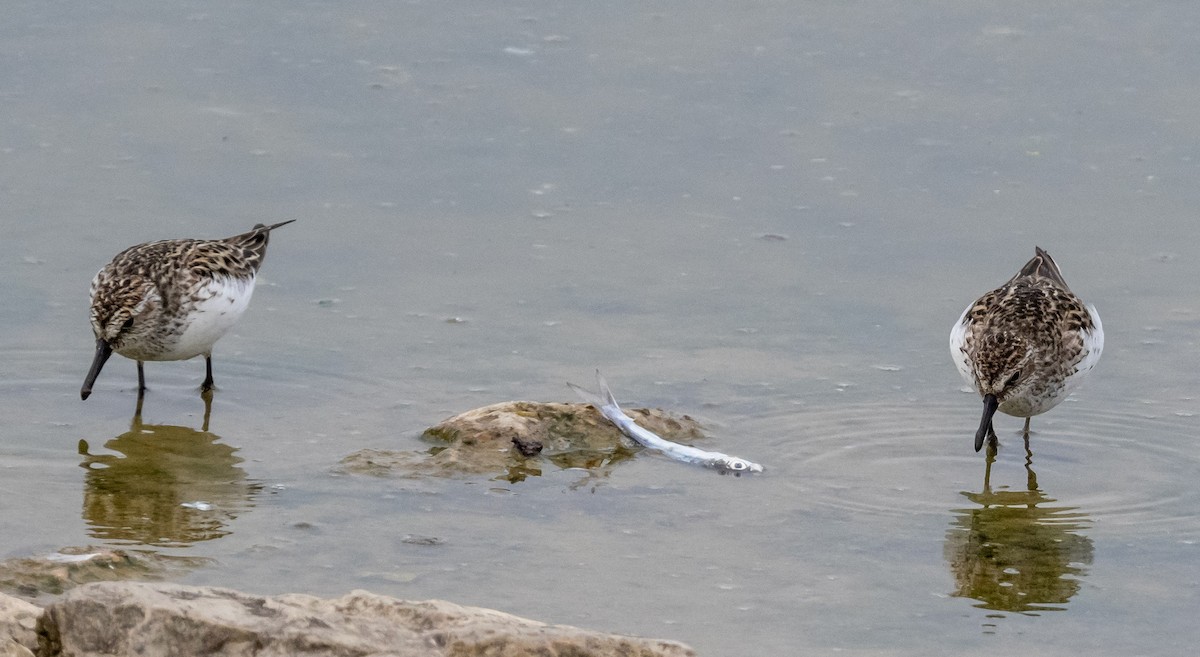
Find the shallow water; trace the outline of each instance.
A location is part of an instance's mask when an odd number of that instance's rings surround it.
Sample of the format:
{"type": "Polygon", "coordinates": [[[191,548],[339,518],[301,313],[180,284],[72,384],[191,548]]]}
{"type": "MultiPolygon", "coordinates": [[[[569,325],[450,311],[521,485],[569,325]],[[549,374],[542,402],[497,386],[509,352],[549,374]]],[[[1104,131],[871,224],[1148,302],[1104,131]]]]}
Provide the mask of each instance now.
{"type": "Polygon", "coordinates": [[[1200,555],[1195,347],[1200,318],[1195,80],[1199,8],[1077,3],[834,5],[780,3],[497,6],[489,3],[193,4],[174,2],[63,9],[35,2],[10,6],[0,32],[5,129],[0,132],[4,301],[0,314],[0,556],[24,557],[71,545],[149,546],[167,555],[212,558],[183,582],[334,596],[354,588],[493,607],[542,620],[686,641],[705,655],[780,654],[1185,654],[1195,645],[1200,555]],[[335,474],[341,457],[364,448],[422,450],[421,430],[459,411],[507,399],[573,400],[564,382],[588,383],[599,366],[623,404],[656,406],[702,418],[712,434],[704,446],[766,464],[763,477],[721,477],[646,453],[596,472],[552,467],[516,483],[478,478],[394,479],[335,474]],[[150,363],[141,427],[133,425],[135,365],[114,357],[86,403],[77,394],[92,353],[85,294],[93,272],[128,244],[167,237],[219,237],[288,217],[299,220],[275,234],[252,308],[214,354],[217,392],[205,430],[202,362],[150,363]],[[969,301],[1014,274],[1038,244],[1053,253],[1076,292],[1100,308],[1108,339],[1102,363],[1069,402],[1034,420],[1028,465],[1017,418],[998,418],[1002,447],[990,470],[971,446],[981,404],[959,381],[945,346],[950,325],[969,301]]]}

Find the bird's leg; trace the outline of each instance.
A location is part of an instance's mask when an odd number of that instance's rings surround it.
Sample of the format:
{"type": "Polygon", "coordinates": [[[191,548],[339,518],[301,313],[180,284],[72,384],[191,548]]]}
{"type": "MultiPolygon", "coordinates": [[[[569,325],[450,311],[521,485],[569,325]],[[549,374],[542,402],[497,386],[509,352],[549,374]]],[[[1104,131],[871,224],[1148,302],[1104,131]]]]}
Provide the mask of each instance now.
{"type": "Polygon", "coordinates": [[[146,390],[143,365],[143,361],[137,361],[138,383],[138,397],[140,401],[146,390]]]}
{"type": "Polygon", "coordinates": [[[985,470],[982,494],[987,495],[991,495],[990,482],[991,468],[996,458],[997,452],[997,444],[989,440],[987,444],[987,448],[985,460],[985,470]]]}
{"type": "Polygon", "coordinates": [[[215,387],[213,378],[212,367],[211,354],[205,354],[206,364],[206,377],[201,387],[201,391],[212,391],[215,387]]]}
{"type": "Polygon", "coordinates": [[[211,389],[202,392],[201,396],[204,402],[205,406],[201,431],[208,432],[212,407],[213,394],[211,389]]]}
{"type": "Polygon", "coordinates": [[[987,441],[990,451],[995,452],[998,447],[998,438],[993,426],[989,421],[988,430],[987,441]]]}
{"type": "Polygon", "coordinates": [[[1026,417],[1024,425],[1023,432],[1027,443],[1030,432],[1030,427],[1031,415],[1030,417],[1026,417]]]}
{"type": "Polygon", "coordinates": [[[140,431],[142,424],[142,416],[143,403],[144,397],[140,390],[136,404],[135,412],[131,424],[131,431],[140,431]]]}
{"type": "Polygon", "coordinates": [[[1038,491],[1037,475],[1032,469],[1032,460],[1033,456],[1030,447],[1029,435],[1027,431],[1024,436],[1025,450],[1026,452],[1025,467],[1027,471],[1027,491],[1038,491]]]}

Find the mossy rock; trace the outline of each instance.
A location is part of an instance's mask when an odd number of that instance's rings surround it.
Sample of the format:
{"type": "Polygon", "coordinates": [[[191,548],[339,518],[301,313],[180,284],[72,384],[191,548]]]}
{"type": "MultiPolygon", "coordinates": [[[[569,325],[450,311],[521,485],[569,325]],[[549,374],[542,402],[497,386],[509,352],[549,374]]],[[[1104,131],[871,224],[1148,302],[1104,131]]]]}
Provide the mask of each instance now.
{"type": "MultiPolygon", "coordinates": [[[[560,468],[604,468],[629,458],[643,448],[626,437],[590,404],[511,401],[478,408],[449,418],[425,431],[421,439],[433,445],[426,453],[363,449],[344,458],[338,468],[340,472],[381,476],[419,477],[491,474],[498,478],[516,481],[540,474],[545,463],[560,468]]],[[[705,438],[700,423],[689,416],[675,416],[658,409],[631,409],[626,411],[639,425],[669,440],[680,442],[691,442],[705,438]]]]}

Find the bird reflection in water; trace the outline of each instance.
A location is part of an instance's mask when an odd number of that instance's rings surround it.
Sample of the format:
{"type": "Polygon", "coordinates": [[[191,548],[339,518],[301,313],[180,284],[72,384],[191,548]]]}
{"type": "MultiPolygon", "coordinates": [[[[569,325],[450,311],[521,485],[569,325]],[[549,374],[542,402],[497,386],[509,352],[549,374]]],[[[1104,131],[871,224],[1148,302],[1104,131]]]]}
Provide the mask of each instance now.
{"type": "Polygon", "coordinates": [[[1090,519],[1076,507],[1059,506],[1038,487],[1036,474],[1032,468],[1032,455],[1026,435],[1026,490],[992,490],[990,478],[996,452],[994,445],[988,449],[982,493],[962,492],[976,506],[954,510],[955,518],[946,535],[944,554],[957,584],[953,596],[971,598],[979,602],[976,606],[984,609],[1033,615],[1039,612],[1065,609],[1065,605],[1078,591],[1087,566],[1092,563],[1094,548],[1090,539],[1079,533],[1090,525],[1090,519]]]}
{"type": "Polygon", "coordinates": [[[104,447],[113,453],[92,454],[85,439],[79,442],[79,453],[85,457],[81,465],[86,471],[83,506],[83,516],[92,537],[103,540],[163,547],[176,547],[219,538],[229,533],[228,524],[244,511],[252,507],[254,498],[261,490],[261,484],[248,479],[234,447],[220,443],[220,437],[208,431],[212,397],[211,392],[202,396],[206,405],[201,430],[180,426],[143,424],[141,417],[142,401],[139,397],[129,431],[106,442],[104,447]]]}

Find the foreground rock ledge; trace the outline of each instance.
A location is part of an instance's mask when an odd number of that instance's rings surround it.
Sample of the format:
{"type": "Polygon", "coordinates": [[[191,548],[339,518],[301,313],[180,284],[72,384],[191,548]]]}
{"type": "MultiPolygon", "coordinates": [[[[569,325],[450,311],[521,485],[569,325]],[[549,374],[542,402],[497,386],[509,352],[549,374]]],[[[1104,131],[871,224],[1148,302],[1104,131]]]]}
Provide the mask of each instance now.
{"type": "Polygon", "coordinates": [[[443,601],[405,601],[360,591],[330,601],[297,593],[264,598],[227,589],[160,583],[105,582],[80,586],[46,609],[37,625],[39,657],[83,657],[190,655],[276,657],[354,656],[391,657],[525,657],[695,657],[693,649],[676,642],[604,634],[562,625],[549,625],[488,609],[466,607],[443,601]]]}
{"type": "Polygon", "coordinates": [[[30,650],[37,646],[36,624],[43,611],[34,605],[19,599],[0,593],[0,657],[26,657],[33,654],[30,650]]]}

